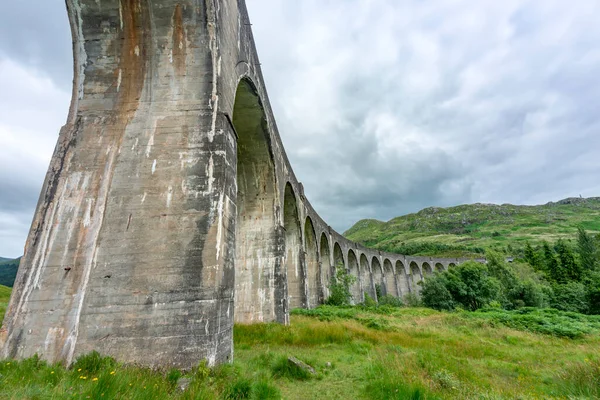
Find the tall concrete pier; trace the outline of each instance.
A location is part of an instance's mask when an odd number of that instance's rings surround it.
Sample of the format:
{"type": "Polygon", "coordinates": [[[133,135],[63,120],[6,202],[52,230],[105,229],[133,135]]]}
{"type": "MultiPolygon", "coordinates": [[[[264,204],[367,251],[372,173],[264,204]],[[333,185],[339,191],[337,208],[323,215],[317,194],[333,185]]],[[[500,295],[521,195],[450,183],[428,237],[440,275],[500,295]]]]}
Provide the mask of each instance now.
{"type": "Polygon", "coordinates": [[[290,308],[317,306],[327,295],[327,286],[336,268],[345,268],[359,279],[352,289],[355,301],[361,301],[365,292],[375,297],[377,284],[383,293],[399,296],[418,289],[417,282],[436,269],[445,269],[461,260],[436,260],[383,253],[352,243],[330,228],[311,207],[287,159],[269,103],[244,0],[66,0],[73,36],[74,68],[73,97],[66,125],[62,129],[44,184],[0,336],[0,357],[23,358],[37,353],[46,360],[70,363],[79,355],[95,350],[123,361],[153,366],[191,367],[204,358],[212,365],[232,359],[232,323],[288,322],[290,308]]]}

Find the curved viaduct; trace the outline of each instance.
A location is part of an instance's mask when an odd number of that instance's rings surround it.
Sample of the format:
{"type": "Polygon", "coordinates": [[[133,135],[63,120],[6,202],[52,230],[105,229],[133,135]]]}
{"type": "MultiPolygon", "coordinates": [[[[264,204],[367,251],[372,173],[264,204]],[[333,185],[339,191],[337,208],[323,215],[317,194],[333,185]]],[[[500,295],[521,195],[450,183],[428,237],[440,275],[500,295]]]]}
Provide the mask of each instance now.
{"type": "Polygon", "coordinates": [[[288,323],[290,308],[316,306],[327,297],[327,286],[336,268],[346,268],[359,279],[352,289],[355,301],[360,302],[365,291],[375,298],[375,284],[380,285],[382,293],[400,296],[417,289],[416,283],[429,273],[446,268],[461,260],[409,257],[376,251],[349,241],[327,225],[309,204],[286,156],[267,96],[244,0],[66,0],[73,36],[74,66],[73,97],[66,125],[62,129],[44,184],[0,336],[1,357],[26,358],[36,353],[48,360],[70,363],[79,355],[95,349],[123,361],[155,366],[189,367],[206,358],[211,365],[231,360],[233,321],[247,323],[260,321],[288,323]]]}

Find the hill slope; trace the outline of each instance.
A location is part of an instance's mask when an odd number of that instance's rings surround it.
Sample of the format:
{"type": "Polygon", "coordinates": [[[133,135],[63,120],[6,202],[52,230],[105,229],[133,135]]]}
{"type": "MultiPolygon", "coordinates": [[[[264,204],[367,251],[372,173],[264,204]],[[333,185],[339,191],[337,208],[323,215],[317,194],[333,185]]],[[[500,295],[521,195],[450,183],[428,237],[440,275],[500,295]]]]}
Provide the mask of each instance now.
{"type": "Polygon", "coordinates": [[[349,239],[378,249],[405,254],[458,257],[469,256],[483,252],[487,247],[510,252],[512,248],[522,247],[526,241],[536,244],[543,240],[554,241],[560,238],[571,239],[575,237],[578,225],[593,233],[600,232],[600,197],[594,198],[570,198],[537,206],[499,205],[479,203],[446,208],[429,207],[413,214],[397,217],[387,222],[375,220],[361,220],[343,234],[349,239]]]}
{"type": "Polygon", "coordinates": [[[14,283],[21,258],[20,257],[16,259],[5,259],[4,261],[0,261],[0,284],[5,286],[12,287],[14,283]]]}

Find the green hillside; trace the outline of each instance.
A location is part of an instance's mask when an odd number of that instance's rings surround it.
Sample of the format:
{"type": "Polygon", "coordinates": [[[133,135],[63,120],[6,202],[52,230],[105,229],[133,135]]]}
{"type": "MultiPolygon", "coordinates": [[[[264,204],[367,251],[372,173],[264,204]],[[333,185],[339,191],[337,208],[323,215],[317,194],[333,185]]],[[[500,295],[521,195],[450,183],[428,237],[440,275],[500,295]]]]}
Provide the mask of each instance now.
{"type": "Polygon", "coordinates": [[[600,197],[593,198],[570,198],[537,206],[499,205],[479,203],[446,208],[430,207],[413,214],[397,217],[387,222],[375,220],[361,220],[343,234],[349,239],[377,249],[409,255],[423,255],[457,257],[477,255],[490,248],[510,254],[516,249],[522,248],[527,240],[533,245],[540,243],[544,240],[554,242],[560,238],[574,239],[578,225],[592,233],[600,232],[600,197]]]}
{"type": "Polygon", "coordinates": [[[0,263],[0,284],[5,286],[12,287],[14,283],[21,258],[20,257],[16,259],[3,259],[0,263]]]}
{"type": "Polygon", "coordinates": [[[11,292],[11,288],[1,285],[0,286],[0,324],[1,324],[9,301],[11,292]]]}

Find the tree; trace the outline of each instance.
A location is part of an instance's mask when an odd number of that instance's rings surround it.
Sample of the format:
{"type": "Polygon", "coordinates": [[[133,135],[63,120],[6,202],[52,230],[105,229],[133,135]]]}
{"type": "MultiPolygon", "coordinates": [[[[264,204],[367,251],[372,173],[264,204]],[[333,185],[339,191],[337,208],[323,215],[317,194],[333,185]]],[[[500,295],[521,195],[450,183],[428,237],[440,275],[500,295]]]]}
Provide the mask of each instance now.
{"type": "Polygon", "coordinates": [[[543,244],[544,264],[544,268],[549,278],[554,281],[559,282],[561,278],[562,272],[561,274],[560,266],[555,256],[553,251],[548,242],[544,241],[543,244]]]}
{"type": "Polygon", "coordinates": [[[447,276],[446,288],[451,294],[454,301],[462,305],[469,310],[476,310],[487,305],[492,301],[499,299],[501,288],[499,281],[489,275],[489,271],[485,265],[473,261],[463,263],[452,269],[446,272],[447,276]]]}
{"type": "Polygon", "coordinates": [[[556,251],[560,262],[560,274],[553,279],[560,283],[565,283],[570,280],[581,281],[582,277],[582,270],[580,265],[576,261],[570,246],[563,240],[559,239],[555,246],[556,251]]]}
{"type": "Polygon", "coordinates": [[[535,270],[539,270],[542,268],[542,264],[539,255],[533,248],[528,241],[525,246],[524,253],[524,257],[528,264],[532,266],[535,270]]]}
{"type": "Polygon", "coordinates": [[[455,303],[451,294],[446,287],[447,280],[446,278],[447,272],[443,272],[434,275],[423,282],[421,294],[421,298],[424,306],[439,310],[453,310],[455,307],[455,303]]]}
{"type": "Polygon", "coordinates": [[[596,245],[593,237],[587,234],[585,230],[581,227],[578,227],[578,238],[577,240],[579,257],[580,257],[581,268],[585,271],[591,271],[596,269],[598,262],[596,245]]]}

